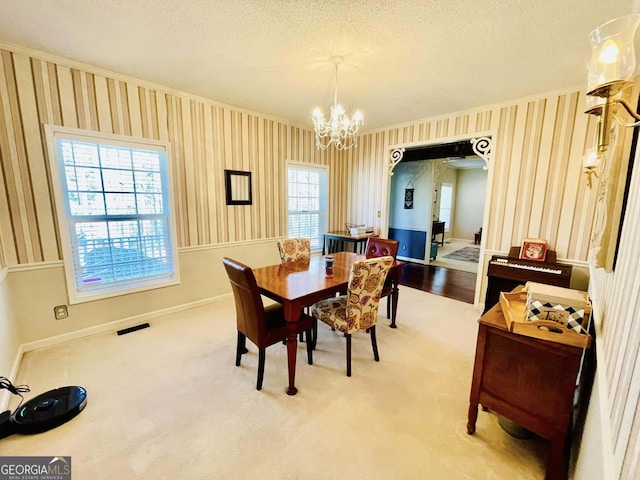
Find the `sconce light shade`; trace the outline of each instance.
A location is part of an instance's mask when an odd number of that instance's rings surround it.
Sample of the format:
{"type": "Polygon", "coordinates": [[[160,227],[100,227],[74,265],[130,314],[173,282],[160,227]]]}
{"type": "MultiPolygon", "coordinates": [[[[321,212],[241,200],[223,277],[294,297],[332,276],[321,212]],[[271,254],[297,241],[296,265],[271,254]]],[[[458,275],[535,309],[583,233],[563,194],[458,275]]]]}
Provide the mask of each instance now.
{"type": "MultiPolygon", "coordinates": [[[[588,66],[588,92],[613,82],[628,81],[633,77],[636,69],[635,46],[635,37],[640,21],[640,15],[633,14],[608,21],[590,33],[589,38],[592,49],[591,61],[588,66]]],[[[614,95],[619,92],[609,90],[608,95],[614,95]]],[[[621,83],[617,83],[620,88],[624,88],[621,83]]]]}
{"type": "MultiPolygon", "coordinates": [[[[636,114],[637,99],[632,100],[633,105],[628,102],[621,93],[632,86],[636,71],[636,33],[640,24],[640,14],[633,14],[608,21],[590,33],[589,38],[592,49],[592,55],[588,67],[587,113],[598,117],[596,132],[596,145],[598,154],[604,153],[609,145],[613,118],[625,127],[635,127],[640,126],[640,115],[636,114]],[[619,114],[620,106],[634,119],[637,123],[627,123],[619,114]]],[[[586,169],[590,180],[595,168],[587,165],[586,169]]]]}

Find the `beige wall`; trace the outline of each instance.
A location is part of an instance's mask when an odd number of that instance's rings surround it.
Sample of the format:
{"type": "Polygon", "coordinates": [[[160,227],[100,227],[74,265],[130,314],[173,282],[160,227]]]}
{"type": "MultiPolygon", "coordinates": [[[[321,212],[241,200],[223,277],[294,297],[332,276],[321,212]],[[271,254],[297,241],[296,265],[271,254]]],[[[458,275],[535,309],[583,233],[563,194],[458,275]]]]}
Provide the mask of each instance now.
{"type": "Polygon", "coordinates": [[[482,225],[484,214],[484,201],[486,197],[487,172],[481,168],[475,169],[457,169],[457,180],[455,196],[455,213],[453,221],[453,228],[452,237],[474,241],[474,235],[482,225]]]}
{"type": "MultiPolygon", "coordinates": [[[[16,356],[21,342],[18,335],[16,322],[10,307],[10,299],[7,270],[0,269],[0,376],[4,376],[13,380],[15,373],[14,369],[17,365],[16,356]]],[[[4,390],[0,390],[0,411],[3,411],[9,400],[10,395],[8,391],[4,390]]]]}

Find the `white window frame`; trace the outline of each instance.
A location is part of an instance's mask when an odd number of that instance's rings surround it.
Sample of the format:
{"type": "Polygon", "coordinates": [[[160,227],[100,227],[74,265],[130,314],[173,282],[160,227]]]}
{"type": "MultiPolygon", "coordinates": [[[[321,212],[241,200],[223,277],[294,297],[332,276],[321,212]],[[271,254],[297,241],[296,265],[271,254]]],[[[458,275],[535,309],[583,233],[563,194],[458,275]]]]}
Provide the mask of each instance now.
{"type": "Polygon", "coordinates": [[[313,164],[288,160],[286,163],[285,183],[286,193],[285,197],[287,202],[287,235],[291,238],[292,236],[296,237],[299,235],[295,235],[289,232],[289,216],[292,214],[289,210],[289,168],[294,168],[318,171],[326,175],[326,184],[325,203],[326,207],[324,211],[319,210],[319,214],[324,217],[324,222],[321,221],[318,236],[311,238],[311,249],[312,253],[322,252],[324,240],[324,234],[326,231],[328,222],[329,200],[330,171],[327,165],[313,164]],[[315,237],[318,241],[313,241],[315,237]]]}
{"type": "MultiPolygon", "coordinates": [[[[55,210],[61,244],[69,304],[75,304],[144,291],[180,283],[177,243],[172,186],[169,143],[165,142],[52,125],[45,125],[47,148],[55,200],[55,210]],[[97,144],[160,152],[163,204],[163,213],[156,215],[168,226],[169,232],[165,232],[167,257],[170,264],[167,272],[156,274],[152,273],[135,279],[117,280],[102,284],[77,286],[82,282],[76,278],[76,267],[81,265],[77,238],[75,234],[74,225],[82,221],[76,218],[88,218],[72,216],[67,194],[66,177],[63,160],[59,158],[57,140],[72,140],[97,144]]],[[[105,214],[91,217],[91,221],[102,218],[106,224],[108,218],[114,221],[125,221],[148,220],[148,216],[138,214],[119,216],[105,214]]]]}

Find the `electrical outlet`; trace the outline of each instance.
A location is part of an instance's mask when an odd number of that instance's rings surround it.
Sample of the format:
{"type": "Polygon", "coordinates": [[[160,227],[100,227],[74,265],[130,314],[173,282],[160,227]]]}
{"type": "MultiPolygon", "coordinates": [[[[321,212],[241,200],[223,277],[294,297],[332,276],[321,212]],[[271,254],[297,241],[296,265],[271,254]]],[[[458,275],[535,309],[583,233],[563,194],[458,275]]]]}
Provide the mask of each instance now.
{"type": "Polygon", "coordinates": [[[381,211],[378,210],[377,213],[377,217],[380,218],[381,216],[381,211]]]}
{"type": "Polygon", "coordinates": [[[65,319],[68,317],[68,313],[67,306],[65,305],[54,306],[54,315],[57,320],[65,319]]]}

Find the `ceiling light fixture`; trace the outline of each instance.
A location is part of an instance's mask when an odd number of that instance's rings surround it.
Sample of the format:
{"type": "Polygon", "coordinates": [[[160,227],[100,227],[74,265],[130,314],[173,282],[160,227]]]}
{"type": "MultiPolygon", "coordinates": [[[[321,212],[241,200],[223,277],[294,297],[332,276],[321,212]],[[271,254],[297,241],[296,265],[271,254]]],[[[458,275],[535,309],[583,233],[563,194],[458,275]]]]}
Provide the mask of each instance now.
{"type": "Polygon", "coordinates": [[[317,148],[322,150],[327,149],[332,143],[337,150],[345,150],[353,147],[357,147],[357,136],[359,128],[365,122],[362,115],[358,110],[350,119],[346,114],[344,108],[339,104],[337,99],[338,91],[338,66],[344,62],[343,56],[333,56],[330,60],[335,66],[335,83],[334,104],[331,108],[331,115],[329,121],[325,121],[323,114],[319,108],[314,109],[312,117],[314,125],[316,144],[317,148]]]}

